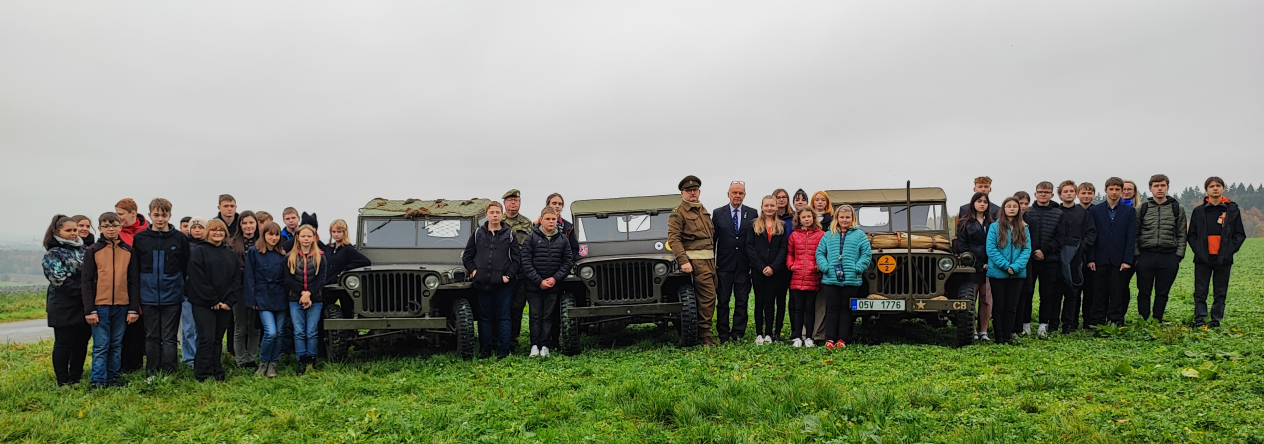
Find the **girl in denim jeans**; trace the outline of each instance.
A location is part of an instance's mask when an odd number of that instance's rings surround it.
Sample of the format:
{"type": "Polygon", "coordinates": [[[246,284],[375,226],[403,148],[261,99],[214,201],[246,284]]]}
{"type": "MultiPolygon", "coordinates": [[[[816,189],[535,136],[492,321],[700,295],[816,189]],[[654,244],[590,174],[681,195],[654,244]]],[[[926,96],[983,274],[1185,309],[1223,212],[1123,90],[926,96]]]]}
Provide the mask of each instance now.
{"type": "Polygon", "coordinates": [[[277,223],[267,222],[260,230],[261,234],[246,254],[245,279],[245,305],[257,310],[263,329],[257,374],[276,377],[276,367],[282,347],[280,329],[289,319],[289,309],[288,292],[284,284],[287,258],[280,244],[280,227],[277,223]]]}
{"type": "Polygon", "coordinates": [[[304,374],[308,366],[314,363],[318,347],[318,325],[322,311],[322,290],[327,274],[328,262],[322,260],[322,254],[316,240],[317,236],[316,229],[310,225],[303,225],[297,230],[295,245],[288,254],[285,280],[288,293],[290,315],[295,335],[295,351],[298,358],[296,374],[300,376],[304,374]]]}

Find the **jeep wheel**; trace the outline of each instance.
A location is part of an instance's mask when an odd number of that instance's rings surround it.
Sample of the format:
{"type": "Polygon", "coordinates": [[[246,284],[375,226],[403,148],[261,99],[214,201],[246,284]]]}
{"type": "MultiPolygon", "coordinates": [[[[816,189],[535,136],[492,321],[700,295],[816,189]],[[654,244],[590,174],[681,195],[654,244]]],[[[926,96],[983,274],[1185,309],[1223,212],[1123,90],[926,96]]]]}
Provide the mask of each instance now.
{"type": "Polygon", "coordinates": [[[453,325],[454,332],[456,336],[456,354],[462,359],[470,359],[474,357],[475,337],[475,328],[473,312],[470,304],[468,300],[464,298],[458,298],[453,304],[451,325],[453,325]]]}
{"type": "MultiPolygon", "coordinates": [[[[349,334],[353,331],[345,330],[326,330],[326,345],[325,350],[327,359],[334,362],[346,360],[349,352],[349,334]]],[[[331,304],[324,306],[325,316],[326,319],[343,319],[341,308],[337,305],[331,304]]]]}
{"type": "Polygon", "coordinates": [[[570,310],[575,307],[575,296],[568,292],[562,294],[559,302],[560,306],[560,316],[559,346],[563,354],[569,356],[574,356],[580,354],[581,350],[580,341],[580,334],[577,320],[569,316],[570,310]]]}
{"type": "Polygon", "coordinates": [[[953,317],[953,323],[955,328],[956,338],[956,347],[962,347],[973,344],[975,329],[974,325],[975,317],[974,305],[975,295],[975,287],[971,282],[967,281],[960,284],[957,294],[957,298],[970,301],[971,309],[964,311],[956,312],[953,317]]]}
{"type": "Polygon", "coordinates": [[[698,310],[697,301],[694,292],[693,287],[689,285],[683,285],[678,290],[678,298],[682,305],[681,311],[679,315],[678,325],[679,343],[679,347],[691,347],[697,345],[699,340],[698,334],[698,310]]]}

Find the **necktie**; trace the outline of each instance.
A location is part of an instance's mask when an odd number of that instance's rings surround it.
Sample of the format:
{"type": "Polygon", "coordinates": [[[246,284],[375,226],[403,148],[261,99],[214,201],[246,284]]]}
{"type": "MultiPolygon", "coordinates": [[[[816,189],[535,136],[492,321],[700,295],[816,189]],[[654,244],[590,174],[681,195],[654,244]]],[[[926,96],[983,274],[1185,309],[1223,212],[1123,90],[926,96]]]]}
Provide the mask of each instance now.
{"type": "Polygon", "coordinates": [[[732,214],[732,217],[735,231],[739,231],[740,229],[740,225],[739,220],[738,213],[735,209],[732,214]]]}

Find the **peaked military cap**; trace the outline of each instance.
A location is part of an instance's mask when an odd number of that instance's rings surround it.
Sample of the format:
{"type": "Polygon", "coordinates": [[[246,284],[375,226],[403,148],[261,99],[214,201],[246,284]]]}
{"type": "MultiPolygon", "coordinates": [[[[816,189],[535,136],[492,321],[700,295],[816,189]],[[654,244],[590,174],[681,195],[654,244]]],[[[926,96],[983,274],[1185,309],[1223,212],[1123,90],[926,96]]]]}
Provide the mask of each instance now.
{"type": "Polygon", "coordinates": [[[520,198],[520,191],[516,189],[512,189],[508,191],[502,196],[502,199],[515,198],[520,198]]]}
{"type": "Polygon", "coordinates": [[[699,188],[701,185],[701,180],[697,177],[693,175],[689,175],[680,181],[678,185],[678,189],[682,191],[691,188],[699,188]]]}

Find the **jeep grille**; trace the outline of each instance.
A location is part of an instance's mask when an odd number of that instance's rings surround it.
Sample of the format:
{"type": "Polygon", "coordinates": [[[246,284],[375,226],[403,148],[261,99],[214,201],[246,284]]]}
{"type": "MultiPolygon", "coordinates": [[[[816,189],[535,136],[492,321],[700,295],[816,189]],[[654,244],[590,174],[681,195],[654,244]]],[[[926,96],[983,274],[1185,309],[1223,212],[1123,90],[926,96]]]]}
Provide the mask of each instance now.
{"type": "Polygon", "coordinates": [[[653,302],[657,300],[658,286],[655,282],[655,276],[653,270],[654,262],[642,261],[630,261],[626,262],[611,262],[594,265],[594,275],[593,280],[596,284],[595,288],[597,295],[595,304],[621,304],[653,302]]]}
{"type": "Polygon", "coordinates": [[[940,295],[936,276],[941,273],[935,264],[940,256],[913,256],[911,264],[909,262],[909,257],[905,255],[893,255],[897,264],[896,268],[892,273],[886,274],[876,271],[877,279],[871,286],[878,294],[887,295],[934,296],[940,295]],[[912,280],[908,279],[912,275],[912,280]]]}
{"type": "Polygon", "coordinates": [[[421,299],[426,290],[423,279],[425,275],[420,273],[402,272],[361,273],[363,292],[362,290],[361,305],[364,314],[375,316],[418,316],[423,314],[421,299]]]}

